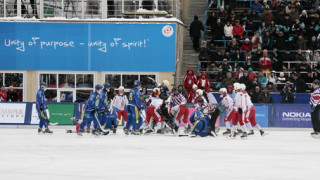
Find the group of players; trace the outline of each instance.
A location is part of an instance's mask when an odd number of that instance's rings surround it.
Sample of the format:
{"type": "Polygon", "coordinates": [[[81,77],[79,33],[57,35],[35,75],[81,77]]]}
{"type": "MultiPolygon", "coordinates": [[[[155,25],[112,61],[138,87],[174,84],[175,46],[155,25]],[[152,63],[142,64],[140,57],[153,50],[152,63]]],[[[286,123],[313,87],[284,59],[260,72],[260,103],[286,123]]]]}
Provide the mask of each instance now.
{"type": "MultiPolygon", "coordinates": [[[[251,126],[256,127],[262,136],[266,134],[255,120],[255,109],[247,92],[244,84],[234,83],[234,93],[228,94],[226,88],[221,88],[219,92],[222,99],[220,103],[216,106],[208,103],[201,89],[197,89],[193,102],[197,103],[192,107],[196,109],[189,117],[190,109],[186,104],[187,102],[184,96],[180,94],[178,89],[174,88],[170,93],[169,88],[169,83],[166,79],[156,88],[154,88],[149,97],[142,103],[140,98],[141,94],[139,90],[141,87],[141,82],[135,79],[133,88],[129,92],[127,97],[124,93],[124,87],[120,86],[118,89],[119,93],[113,98],[108,97],[108,93],[110,89],[110,84],[106,83],[103,85],[95,85],[95,91],[90,96],[83,107],[81,119],[77,120],[76,130],[68,130],[69,133],[75,132],[80,136],[85,132],[90,132],[95,135],[107,135],[111,132],[116,133],[118,124],[118,119],[124,119],[124,131],[126,135],[157,134],[172,134],[180,136],[187,136],[194,137],[199,136],[203,137],[208,136],[216,137],[219,130],[215,125],[219,116],[224,119],[227,130],[222,134],[231,138],[235,138],[237,134],[242,133],[241,138],[245,138],[249,135],[255,134],[251,126]],[[231,129],[231,122],[233,126],[231,129]]],[[[46,84],[41,82],[40,88],[37,94],[37,109],[40,121],[38,132],[49,133],[53,132],[47,128],[49,121],[47,107],[45,102],[44,93],[46,89],[46,84]],[[46,128],[42,131],[43,126],[46,128]]]]}

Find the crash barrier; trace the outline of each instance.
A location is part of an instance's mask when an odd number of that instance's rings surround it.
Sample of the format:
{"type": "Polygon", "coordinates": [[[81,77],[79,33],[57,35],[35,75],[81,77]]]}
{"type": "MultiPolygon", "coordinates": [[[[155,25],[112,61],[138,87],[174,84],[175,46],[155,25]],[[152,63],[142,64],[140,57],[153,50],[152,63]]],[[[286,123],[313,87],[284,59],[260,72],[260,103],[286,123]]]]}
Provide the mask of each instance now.
{"type": "MultiPolygon", "coordinates": [[[[256,112],[256,121],[263,127],[282,127],[307,128],[312,127],[311,120],[311,111],[310,105],[306,104],[255,104],[256,112]]],[[[10,102],[0,102],[0,124],[3,125],[21,124],[22,125],[35,125],[39,123],[38,115],[36,109],[35,103],[29,102],[10,102]]],[[[50,119],[51,123],[58,123],[58,125],[72,125],[77,123],[71,119],[73,118],[80,119],[81,115],[81,110],[84,103],[48,103],[50,119]]],[[[220,116],[217,122],[217,126],[224,126],[224,117],[220,116]]],[[[190,110],[189,115],[190,116],[194,110],[195,112],[194,104],[187,104],[190,110]]],[[[119,120],[119,126],[123,125],[123,120],[119,120]]]]}

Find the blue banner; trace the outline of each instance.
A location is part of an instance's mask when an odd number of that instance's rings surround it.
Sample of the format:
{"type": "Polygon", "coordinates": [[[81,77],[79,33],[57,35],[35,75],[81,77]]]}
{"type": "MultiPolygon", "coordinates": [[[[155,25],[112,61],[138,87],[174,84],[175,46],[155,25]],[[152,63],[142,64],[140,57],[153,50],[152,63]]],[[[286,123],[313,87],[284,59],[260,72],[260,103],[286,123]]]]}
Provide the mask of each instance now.
{"type": "Polygon", "coordinates": [[[0,70],[63,70],[86,71],[169,71],[175,71],[175,48],[176,24],[134,24],[122,23],[118,24],[110,23],[49,23],[37,22],[33,23],[25,22],[0,22],[0,70]]]}
{"type": "Polygon", "coordinates": [[[262,127],[268,127],[269,117],[269,107],[267,106],[255,106],[256,114],[256,120],[258,124],[262,127]]]}
{"type": "Polygon", "coordinates": [[[275,127],[293,127],[310,128],[312,127],[311,118],[311,110],[310,105],[301,105],[297,106],[293,105],[276,105],[275,108],[276,116],[275,127]]]}

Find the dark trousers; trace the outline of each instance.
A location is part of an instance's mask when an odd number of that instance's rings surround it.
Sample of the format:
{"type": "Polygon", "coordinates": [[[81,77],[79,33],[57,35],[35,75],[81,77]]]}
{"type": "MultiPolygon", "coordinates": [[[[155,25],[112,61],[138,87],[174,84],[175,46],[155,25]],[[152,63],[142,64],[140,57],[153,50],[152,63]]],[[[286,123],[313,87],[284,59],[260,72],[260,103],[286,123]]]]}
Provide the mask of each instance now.
{"type": "Polygon", "coordinates": [[[192,38],[193,44],[193,49],[197,51],[199,50],[199,41],[200,37],[194,37],[192,38]]]}
{"type": "Polygon", "coordinates": [[[320,132],[320,112],[319,114],[320,109],[320,105],[317,105],[314,111],[315,112],[311,112],[311,118],[314,131],[315,132],[320,132]]]}

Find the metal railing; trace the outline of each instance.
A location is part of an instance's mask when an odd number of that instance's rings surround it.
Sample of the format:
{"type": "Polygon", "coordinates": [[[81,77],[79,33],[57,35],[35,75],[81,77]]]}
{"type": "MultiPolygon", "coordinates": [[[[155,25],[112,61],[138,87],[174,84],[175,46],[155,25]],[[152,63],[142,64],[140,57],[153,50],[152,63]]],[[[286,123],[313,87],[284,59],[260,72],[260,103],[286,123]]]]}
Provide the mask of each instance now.
{"type": "Polygon", "coordinates": [[[51,17],[55,17],[71,19],[71,18],[88,19],[96,19],[119,18],[137,18],[172,17],[181,18],[181,0],[0,0],[0,18],[15,17],[31,18],[33,17],[41,19],[51,17]]]}

